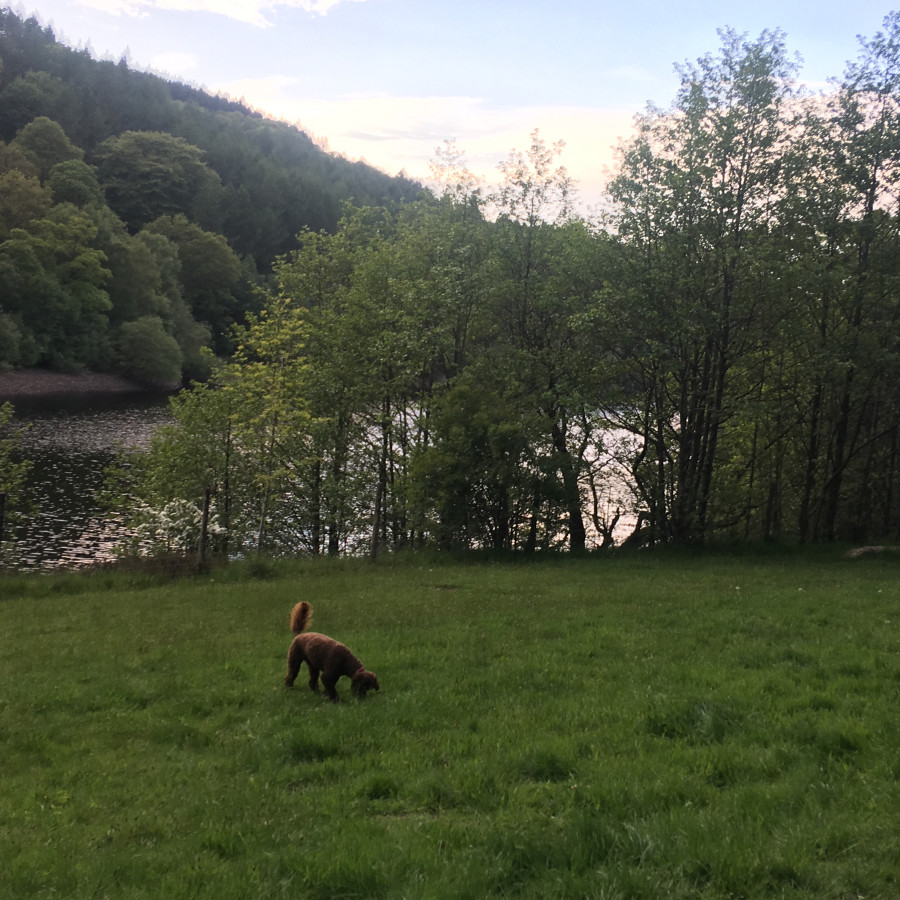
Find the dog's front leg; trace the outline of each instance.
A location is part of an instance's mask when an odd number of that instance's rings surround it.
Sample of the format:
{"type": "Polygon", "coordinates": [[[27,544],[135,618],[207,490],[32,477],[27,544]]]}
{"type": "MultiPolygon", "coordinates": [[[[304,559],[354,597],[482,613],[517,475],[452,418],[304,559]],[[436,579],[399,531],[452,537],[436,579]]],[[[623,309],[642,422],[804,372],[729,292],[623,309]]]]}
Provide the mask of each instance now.
{"type": "Polygon", "coordinates": [[[336,683],[340,676],[331,677],[327,674],[323,676],[323,684],[325,689],[325,693],[332,702],[337,702],[339,698],[336,689],[336,683]]]}

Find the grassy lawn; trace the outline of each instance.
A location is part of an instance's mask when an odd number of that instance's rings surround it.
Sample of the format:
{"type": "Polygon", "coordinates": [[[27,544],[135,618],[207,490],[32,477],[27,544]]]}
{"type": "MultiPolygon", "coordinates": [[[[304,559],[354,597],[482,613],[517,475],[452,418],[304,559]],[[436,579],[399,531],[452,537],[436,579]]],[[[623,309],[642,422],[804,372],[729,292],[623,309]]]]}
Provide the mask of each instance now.
{"type": "Polygon", "coordinates": [[[836,551],[770,555],[621,556],[525,563],[438,563],[430,556],[372,566],[347,562],[273,567],[264,579],[233,567],[204,578],[166,583],[120,575],[0,577],[0,897],[215,898],[654,898],[733,897],[896,898],[900,892],[900,560],[885,556],[845,561],[836,551]],[[313,628],[345,641],[382,683],[381,692],[355,702],[344,678],[336,706],[306,689],[306,669],[291,692],[282,687],[290,607],[301,598],[313,603],[313,628]]]}

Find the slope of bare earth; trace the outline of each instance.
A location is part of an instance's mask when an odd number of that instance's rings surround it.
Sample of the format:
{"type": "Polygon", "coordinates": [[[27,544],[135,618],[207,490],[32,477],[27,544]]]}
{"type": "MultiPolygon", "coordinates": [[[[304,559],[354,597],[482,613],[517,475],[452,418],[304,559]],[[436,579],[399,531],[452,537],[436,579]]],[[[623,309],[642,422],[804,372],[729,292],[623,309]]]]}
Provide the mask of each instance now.
{"type": "Polygon", "coordinates": [[[123,393],[132,393],[145,390],[142,385],[122,376],[106,373],[65,374],[38,369],[28,369],[10,372],[0,372],[0,403],[7,401],[15,402],[17,398],[30,398],[64,394],[100,393],[104,394],[123,393]]]}

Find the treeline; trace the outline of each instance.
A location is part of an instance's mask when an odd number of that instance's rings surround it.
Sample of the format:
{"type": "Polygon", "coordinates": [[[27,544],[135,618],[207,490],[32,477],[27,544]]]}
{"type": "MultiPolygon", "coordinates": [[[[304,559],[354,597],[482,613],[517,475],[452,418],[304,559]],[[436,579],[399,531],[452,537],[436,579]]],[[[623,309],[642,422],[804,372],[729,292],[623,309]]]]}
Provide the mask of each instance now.
{"type": "MultiPolygon", "coordinates": [[[[483,191],[451,145],[436,161],[442,197],[347,210],[335,230],[303,229],[296,248],[278,258],[265,306],[232,333],[234,353],[205,383],[177,396],[175,419],[122,483],[141,547],[195,549],[200,535],[221,553],[371,553],[413,547],[580,551],[622,540],[617,525],[632,517],[634,544],[689,543],[721,539],[896,541],[900,527],[900,216],[900,16],[892,13],[830,91],[815,96],[801,90],[781,32],[764,32],[756,41],[724,30],[719,51],[680,68],[681,86],[669,108],[648,107],[624,146],[602,221],[588,222],[573,212],[571,179],[536,131],[530,147],[501,164],[499,188],[483,191]]],[[[164,216],[129,237],[152,243],[194,223],[164,216]]]]}
{"type": "MultiPolygon", "coordinates": [[[[828,93],[804,93],[781,32],[764,32],[756,41],[724,30],[719,51],[680,67],[681,87],[668,108],[648,107],[623,147],[602,221],[587,222],[572,210],[573,185],[558,155],[535,131],[531,146],[501,164],[499,188],[482,190],[451,146],[435,163],[442,196],[348,208],[335,227],[300,229],[294,248],[275,258],[266,300],[229,334],[229,355],[204,382],[174,400],[175,421],[119,485],[142,548],[195,548],[200,535],[221,553],[370,553],[414,547],[580,551],[622,540],[621,525],[630,520],[634,544],[689,543],[721,539],[896,541],[900,530],[900,216],[900,16],[892,13],[828,93]]],[[[202,211],[223,182],[194,144],[179,135],[125,131],[98,142],[88,154],[48,115],[18,128],[3,153],[36,166],[37,174],[9,167],[51,206],[0,243],[0,273],[38,268],[2,266],[9,245],[21,260],[53,258],[58,280],[79,285],[58,307],[78,311],[70,328],[74,340],[83,316],[119,316],[123,327],[151,329],[173,338],[184,358],[214,320],[224,330],[235,307],[212,290],[221,266],[196,267],[195,295],[177,277],[183,247],[196,246],[200,261],[216,245],[236,253],[202,211]],[[103,310],[103,303],[136,303],[134,292],[115,300],[99,273],[115,255],[76,236],[106,221],[94,209],[115,219],[122,248],[159,275],[150,294],[128,313],[103,310]],[[151,171],[119,192],[117,185],[157,151],[169,168],[193,174],[167,178],[159,195],[151,171]],[[179,200],[193,212],[159,206],[181,182],[197,192],[179,200]]],[[[134,356],[151,341],[139,332],[120,354],[134,356]]],[[[252,266],[236,254],[231,269],[243,285],[252,266]]]]}
{"type": "Polygon", "coordinates": [[[726,30],[719,52],[680,68],[681,86],[669,109],[647,108],[622,153],[604,221],[590,224],[571,213],[571,180],[541,136],[502,165],[499,189],[482,193],[451,151],[443,157],[444,196],[438,202],[349,212],[334,234],[309,232],[275,267],[280,289],[240,336],[238,355],[206,385],[176,402],[177,425],[160,436],[143,479],[145,537],[171,541],[173,498],[195,510],[207,490],[220,543],[272,552],[355,553],[414,547],[581,550],[612,542],[619,517],[635,516],[634,543],[697,542],[716,539],[895,540],[900,530],[900,217],[900,16],[892,13],[833,90],[818,96],[800,91],[782,33],[765,32],[753,42],[726,30]],[[613,496],[623,483],[629,499],[613,496]]]}
{"type": "Polygon", "coordinates": [[[0,8],[0,367],[40,365],[63,369],[120,370],[153,383],[170,383],[208,373],[200,350],[208,345],[221,354],[230,352],[230,327],[260,305],[253,289],[268,276],[275,258],[296,246],[296,234],[304,228],[335,230],[344,202],[384,205],[419,195],[420,185],[324,153],[298,128],[262,118],[241,105],[152,75],[61,45],[48,27],[0,8]]]}

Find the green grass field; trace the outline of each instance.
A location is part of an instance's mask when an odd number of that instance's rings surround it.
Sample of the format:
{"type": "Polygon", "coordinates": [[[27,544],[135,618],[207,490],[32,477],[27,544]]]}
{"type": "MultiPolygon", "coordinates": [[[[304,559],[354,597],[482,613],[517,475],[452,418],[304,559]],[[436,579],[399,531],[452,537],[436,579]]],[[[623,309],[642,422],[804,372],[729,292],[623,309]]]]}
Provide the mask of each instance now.
{"type": "Polygon", "coordinates": [[[846,561],[834,550],[759,555],[632,555],[536,563],[442,563],[417,556],[376,566],[347,562],[226,569],[203,578],[166,582],[120,574],[0,577],[0,893],[1,897],[147,898],[655,898],[732,897],[897,898],[900,890],[900,560],[885,556],[846,561]],[[344,678],[336,706],[307,690],[305,668],[293,691],[282,687],[290,607],[301,598],[313,603],[313,628],[345,641],[381,681],[381,692],[355,702],[344,678]]]}

